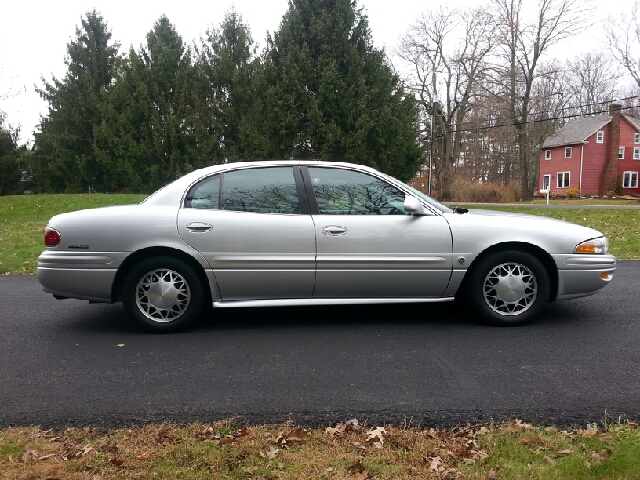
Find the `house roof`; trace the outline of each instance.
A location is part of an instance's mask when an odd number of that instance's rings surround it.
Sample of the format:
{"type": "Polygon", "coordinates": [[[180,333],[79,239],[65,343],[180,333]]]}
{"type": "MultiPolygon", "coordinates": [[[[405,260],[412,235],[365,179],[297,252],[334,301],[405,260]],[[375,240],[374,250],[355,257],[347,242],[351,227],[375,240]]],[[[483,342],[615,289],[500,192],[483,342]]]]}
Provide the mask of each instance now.
{"type": "MultiPolygon", "coordinates": [[[[610,115],[605,114],[588,117],[583,117],[568,123],[553,135],[545,140],[542,146],[544,148],[584,143],[586,139],[610,122],[612,118],[610,115]]],[[[624,114],[620,115],[637,131],[640,132],[640,119],[624,114]]]]}
{"type": "Polygon", "coordinates": [[[545,140],[542,146],[544,148],[566,145],[578,144],[586,141],[586,139],[611,121],[612,117],[608,115],[599,115],[590,117],[583,117],[568,123],[553,135],[545,140]]]}

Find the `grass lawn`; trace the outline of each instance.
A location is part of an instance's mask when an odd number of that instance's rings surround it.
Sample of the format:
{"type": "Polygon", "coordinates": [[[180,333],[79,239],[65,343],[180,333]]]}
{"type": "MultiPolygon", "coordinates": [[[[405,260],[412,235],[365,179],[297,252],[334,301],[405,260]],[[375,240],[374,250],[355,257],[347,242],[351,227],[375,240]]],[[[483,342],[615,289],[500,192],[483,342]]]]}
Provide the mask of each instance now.
{"type": "Polygon", "coordinates": [[[462,479],[476,480],[493,479],[525,480],[530,479],[640,479],[640,431],[634,423],[626,422],[613,425],[590,425],[588,429],[559,430],[553,427],[541,428],[517,421],[512,424],[458,427],[450,430],[402,428],[389,425],[379,428],[342,424],[330,428],[309,430],[291,425],[245,427],[239,430],[226,421],[212,425],[196,424],[181,426],[169,424],[120,429],[103,432],[91,428],[54,431],[35,428],[13,428],[0,430],[0,471],[4,480],[41,479],[239,479],[299,480],[304,478],[345,480],[462,479]]]}
{"type": "Polygon", "coordinates": [[[0,274],[34,274],[37,266],[37,258],[44,249],[43,230],[50,218],[59,213],[104,206],[137,203],[147,196],[143,195],[75,194],[77,195],[44,195],[0,196],[0,274]]]}
{"type": "MultiPolygon", "coordinates": [[[[8,196],[0,197],[0,274],[35,274],[38,255],[44,250],[43,237],[43,230],[50,218],[59,213],[103,206],[136,203],[143,199],[146,195],[90,194],[77,194],[73,195],[42,195],[8,196]]],[[[515,207],[480,207],[542,215],[562,219],[597,229],[607,235],[611,244],[610,251],[620,259],[640,259],[640,210],[582,210],[577,203],[586,200],[573,200],[564,202],[577,205],[577,209],[548,210],[539,208],[515,207]]]]}

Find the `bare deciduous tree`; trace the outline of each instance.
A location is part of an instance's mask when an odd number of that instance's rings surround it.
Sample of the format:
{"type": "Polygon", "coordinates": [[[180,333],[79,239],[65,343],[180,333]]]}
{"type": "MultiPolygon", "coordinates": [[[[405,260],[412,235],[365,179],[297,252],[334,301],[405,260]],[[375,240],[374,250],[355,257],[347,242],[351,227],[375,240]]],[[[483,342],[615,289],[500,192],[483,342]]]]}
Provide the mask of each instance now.
{"type": "Polygon", "coordinates": [[[619,19],[609,18],[605,26],[606,35],[609,42],[610,50],[616,59],[624,68],[640,88],[640,19],[638,18],[640,5],[637,0],[632,9],[631,14],[622,14],[619,19]]]}
{"type": "Polygon", "coordinates": [[[576,112],[582,115],[590,115],[602,111],[602,104],[614,100],[619,94],[619,85],[622,75],[614,66],[614,61],[606,53],[598,52],[583,54],[571,60],[567,60],[562,82],[566,95],[568,103],[576,108],[576,112]]]}
{"type": "Polygon", "coordinates": [[[415,92],[429,126],[430,140],[430,151],[436,187],[443,196],[450,192],[454,168],[460,157],[462,134],[461,127],[471,109],[478,90],[478,85],[486,74],[488,66],[486,59],[492,50],[495,26],[490,14],[483,7],[463,11],[442,9],[425,14],[412,26],[401,40],[397,55],[411,67],[411,73],[407,80],[410,89],[415,92]]]}
{"type": "Polygon", "coordinates": [[[531,199],[533,191],[532,184],[536,181],[531,164],[538,158],[531,158],[528,126],[532,109],[532,97],[534,84],[539,76],[539,62],[552,46],[574,34],[584,27],[588,3],[583,0],[539,0],[532,21],[527,20],[523,11],[523,0],[491,0],[500,32],[499,41],[501,57],[496,66],[496,85],[505,85],[501,92],[496,92],[505,100],[517,136],[518,154],[518,162],[522,201],[531,199]]]}

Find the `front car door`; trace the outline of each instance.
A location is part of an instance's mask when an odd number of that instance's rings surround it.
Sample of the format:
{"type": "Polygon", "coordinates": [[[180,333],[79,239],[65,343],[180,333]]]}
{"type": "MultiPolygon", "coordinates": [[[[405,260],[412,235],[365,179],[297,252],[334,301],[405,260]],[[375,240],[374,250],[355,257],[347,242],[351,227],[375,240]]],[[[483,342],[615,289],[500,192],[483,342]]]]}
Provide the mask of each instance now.
{"type": "Polygon", "coordinates": [[[223,301],[260,299],[303,298],[312,296],[315,277],[315,233],[302,183],[299,167],[290,165],[232,170],[203,179],[191,188],[178,215],[178,230],[183,240],[200,252],[212,266],[223,301]]]}
{"type": "Polygon", "coordinates": [[[355,298],[420,297],[438,297],[446,290],[452,271],[452,238],[448,223],[441,215],[411,216],[403,208],[405,193],[394,185],[369,173],[336,167],[310,167],[301,168],[309,195],[316,236],[317,250],[317,270],[314,297],[321,298],[349,297],[355,298]]]}

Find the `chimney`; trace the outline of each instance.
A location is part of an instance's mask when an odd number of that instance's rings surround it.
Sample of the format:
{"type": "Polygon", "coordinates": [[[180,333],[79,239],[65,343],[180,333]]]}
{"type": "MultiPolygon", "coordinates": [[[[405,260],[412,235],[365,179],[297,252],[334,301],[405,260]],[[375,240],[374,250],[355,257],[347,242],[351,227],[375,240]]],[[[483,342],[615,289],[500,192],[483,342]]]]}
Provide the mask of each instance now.
{"type": "Polygon", "coordinates": [[[622,104],[612,103],[609,108],[609,114],[612,118],[610,125],[608,151],[602,176],[602,181],[601,188],[602,194],[607,194],[615,189],[618,173],[617,167],[618,163],[618,156],[620,144],[620,123],[622,104]]]}

